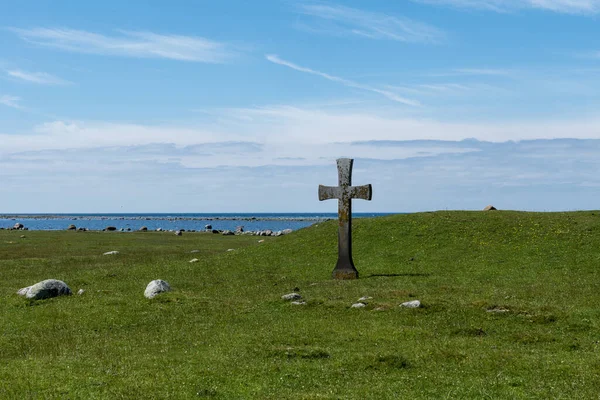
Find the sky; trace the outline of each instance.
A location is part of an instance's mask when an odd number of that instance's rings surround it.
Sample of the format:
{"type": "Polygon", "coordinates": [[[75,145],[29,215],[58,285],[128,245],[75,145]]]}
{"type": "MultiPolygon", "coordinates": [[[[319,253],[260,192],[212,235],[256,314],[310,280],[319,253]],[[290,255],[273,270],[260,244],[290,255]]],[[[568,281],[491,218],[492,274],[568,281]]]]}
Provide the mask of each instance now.
{"type": "Polygon", "coordinates": [[[358,212],[408,212],[442,210],[480,210],[490,203],[501,210],[556,211],[600,208],[600,47],[600,0],[360,0],[331,2],[278,0],[162,1],[0,0],[0,213],[291,212],[337,212],[335,201],[318,202],[318,184],[337,185],[336,158],[354,158],[353,185],[373,184],[373,201],[355,200],[352,208],[358,212]]]}

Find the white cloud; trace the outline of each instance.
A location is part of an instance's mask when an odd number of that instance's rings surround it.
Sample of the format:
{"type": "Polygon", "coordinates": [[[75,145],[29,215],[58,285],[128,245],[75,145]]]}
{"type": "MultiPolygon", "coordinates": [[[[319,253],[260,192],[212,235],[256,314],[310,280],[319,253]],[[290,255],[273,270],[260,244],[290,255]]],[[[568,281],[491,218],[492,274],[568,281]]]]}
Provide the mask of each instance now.
{"type": "Polygon", "coordinates": [[[373,39],[383,39],[407,42],[424,42],[435,43],[443,40],[445,35],[439,30],[429,25],[403,17],[398,17],[380,13],[370,12],[342,6],[329,4],[305,4],[298,7],[300,13],[313,17],[321,24],[308,26],[312,31],[336,34],[358,36],[373,39]]]}
{"type": "Polygon", "coordinates": [[[539,9],[551,11],[559,13],[576,14],[595,14],[600,12],[600,0],[413,0],[411,1],[435,5],[446,5],[461,8],[468,8],[500,12],[508,12],[520,9],[539,9]]]}
{"type": "Polygon", "coordinates": [[[276,55],[265,55],[266,59],[269,61],[279,65],[285,66],[298,71],[307,73],[321,77],[331,81],[336,82],[348,87],[355,88],[379,94],[386,97],[390,100],[412,106],[420,106],[419,102],[403,97],[392,92],[392,91],[380,89],[375,87],[359,83],[339,77],[298,65],[280,58],[276,55]]]}
{"type": "Polygon", "coordinates": [[[106,35],[79,30],[63,28],[40,28],[26,29],[12,28],[11,30],[16,33],[25,41],[43,46],[57,48],[63,50],[81,53],[146,58],[161,58],[184,61],[212,63],[222,63],[233,57],[235,53],[227,44],[196,36],[168,35],[145,32],[118,31],[118,35],[106,35]]]}
{"type": "Polygon", "coordinates": [[[22,106],[19,104],[21,100],[21,98],[15,96],[5,95],[0,95],[0,104],[17,109],[22,109],[22,106]]]}
{"type": "Polygon", "coordinates": [[[8,70],[7,73],[10,76],[19,79],[32,83],[40,84],[45,85],[64,85],[71,84],[71,82],[62,79],[44,72],[28,72],[20,70],[8,70]]]}

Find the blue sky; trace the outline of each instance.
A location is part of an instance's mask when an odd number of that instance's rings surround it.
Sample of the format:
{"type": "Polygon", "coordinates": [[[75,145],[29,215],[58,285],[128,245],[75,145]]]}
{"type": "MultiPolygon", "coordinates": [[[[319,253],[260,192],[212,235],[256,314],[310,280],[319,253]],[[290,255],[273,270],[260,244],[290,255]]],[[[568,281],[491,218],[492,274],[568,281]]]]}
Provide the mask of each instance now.
{"type": "Polygon", "coordinates": [[[598,209],[600,141],[600,0],[481,0],[231,1],[12,1],[0,1],[0,157],[0,212],[281,212],[336,211],[334,202],[318,202],[317,184],[336,184],[335,158],[354,157],[354,184],[373,183],[373,202],[354,201],[355,212],[405,212],[444,209],[481,209],[489,203],[503,209],[540,210],[598,209]]]}

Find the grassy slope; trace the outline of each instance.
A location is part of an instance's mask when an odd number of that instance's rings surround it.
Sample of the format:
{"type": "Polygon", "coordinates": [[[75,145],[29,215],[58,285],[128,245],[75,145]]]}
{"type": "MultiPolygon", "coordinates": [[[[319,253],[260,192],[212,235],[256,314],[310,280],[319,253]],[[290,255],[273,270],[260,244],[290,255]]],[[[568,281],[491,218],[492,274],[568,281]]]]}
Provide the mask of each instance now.
{"type": "Polygon", "coordinates": [[[600,213],[434,212],[354,221],[354,259],[362,278],[355,281],[334,281],[328,278],[336,259],[336,223],[328,222],[259,244],[257,237],[225,237],[209,234],[121,233],[29,232],[0,231],[0,398],[186,398],[259,399],[506,398],[596,398],[600,387],[598,349],[600,338],[600,213]],[[15,296],[16,289],[50,277],[65,280],[74,291],[84,287],[86,294],[35,302],[15,296]],[[168,280],[176,291],[149,301],[142,296],[146,283],[157,278],[168,280]],[[298,286],[309,305],[296,306],[280,301],[280,296],[291,291],[298,286]],[[366,309],[349,309],[350,305],[365,294],[374,298],[366,309]],[[419,298],[425,307],[416,310],[400,309],[398,303],[419,298]],[[100,256],[109,249],[122,251],[118,256],[100,256]],[[509,309],[506,313],[486,313],[486,309],[509,309]],[[188,263],[195,256],[200,262],[188,263]]]}

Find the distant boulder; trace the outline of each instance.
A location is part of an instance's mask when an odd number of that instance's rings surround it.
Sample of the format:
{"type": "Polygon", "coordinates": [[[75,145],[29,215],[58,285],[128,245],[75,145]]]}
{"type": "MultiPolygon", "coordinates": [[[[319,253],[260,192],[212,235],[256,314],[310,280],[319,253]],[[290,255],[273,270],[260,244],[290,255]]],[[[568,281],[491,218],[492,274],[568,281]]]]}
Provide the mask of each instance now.
{"type": "Polygon", "coordinates": [[[109,226],[104,229],[107,231],[116,231],[117,229],[117,228],[113,226],[109,226]]]}
{"type": "Polygon", "coordinates": [[[160,294],[171,290],[170,285],[166,281],[158,279],[160,280],[154,280],[149,283],[146,288],[144,294],[145,297],[151,299],[160,294]]]}
{"type": "Polygon", "coordinates": [[[210,231],[212,230],[212,225],[208,224],[209,225],[205,225],[205,230],[210,231]]]}
{"type": "Polygon", "coordinates": [[[229,235],[234,235],[234,232],[233,232],[229,230],[226,230],[222,232],[222,235],[226,236],[229,235]]]}
{"type": "Polygon", "coordinates": [[[21,230],[24,229],[24,225],[20,223],[15,223],[15,226],[14,224],[13,229],[17,230],[21,230]]]}
{"type": "Polygon", "coordinates": [[[70,224],[67,229],[68,230],[75,230],[77,229],[75,225],[74,224],[70,224]]]}
{"type": "Polygon", "coordinates": [[[182,236],[182,232],[181,230],[177,230],[175,233],[176,236],[182,236]]]}
{"type": "Polygon", "coordinates": [[[139,230],[139,231],[143,231],[144,232],[148,231],[148,228],[146,226],[142,226],[139,230]]]}
{"type": "Polygon", "coordinates": [[[33,299],[37,300],[50,298],[59,296],[64,295],[70,295],[72,294],[71,290],[65,282],[58,280],[53,279],[49,279],[37,283],[32,286],[20,289],[17,294],[24,296],[29,299],[33,299]]]}
{"type": "Polygon", "coordinates": [[[489,205],[487,206],[482,210],[485,211],[492,211],[497,210],[493,205],[489,205]]]}
{"type": "Polygon", "coordinates": [[[119,254],[119,251],[111,251],[103,253],[103,255],[115,255],[119,254]]]}

